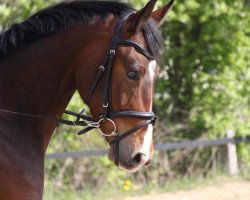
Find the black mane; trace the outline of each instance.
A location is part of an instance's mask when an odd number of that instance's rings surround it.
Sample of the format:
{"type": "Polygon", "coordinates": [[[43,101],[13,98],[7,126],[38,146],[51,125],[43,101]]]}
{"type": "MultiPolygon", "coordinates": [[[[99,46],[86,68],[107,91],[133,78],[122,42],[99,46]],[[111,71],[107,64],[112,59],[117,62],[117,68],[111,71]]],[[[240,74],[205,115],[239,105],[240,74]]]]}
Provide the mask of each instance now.
{"type": "MultiPolygon", "coordinates": [[[[131,7],[126,4],[118,2],[110,1],[67,1],[40,11],[21,23],[13,24],[9,29],[4,31],[5,32],[0,33],[0,59],[8,56],[15,51],[20,49],[49,35],[55,33],[59,31],[73,27],[80,24],[89,23],[94,23],[96,19],[95,16],[100,16],[104,21],[109,14],[114,14],[122,18],[126,14],[134,11],[131,7]]],[[[144,36],[148,45],[149,51],[156,57],[157,61],[160,61],[162,54],[163,46],[163,42],[161,34],[153,20],[150,20],[143,29],[144,36]]]]}

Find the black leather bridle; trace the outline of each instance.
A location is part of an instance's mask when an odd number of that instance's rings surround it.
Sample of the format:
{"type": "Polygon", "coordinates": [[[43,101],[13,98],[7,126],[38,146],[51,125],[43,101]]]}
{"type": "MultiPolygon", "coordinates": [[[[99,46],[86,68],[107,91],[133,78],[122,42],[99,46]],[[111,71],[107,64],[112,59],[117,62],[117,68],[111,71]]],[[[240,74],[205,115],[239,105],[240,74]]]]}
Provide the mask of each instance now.
{"type": "Polygon", "coordinates": [[[116,51],[118,45],[126,45],[134,47],[140,53],[150,60],[156,60],[147,50],[137,43],[131,40],[127,39],[121,39],[120,36],[121,29],[124,22],[129,16],[128,15],[123,18],[119,18],[115,27],[113,38],[112,38],[108,54],[103,63],[99,68],[97,73],[91,85],[90,90],[90,94],[89,99],[87,103],[89,105],[92,99],[93,94],[99,82],[100,78],[104,75],[106,76],[103,91],[102,102],[103,100],[103,113],[100,117],[98,121],[91,124],[77,134],[83,134],[92,129],[98,128],[104,136],[112,136],[116,137],[112,140],[111,144],[119,143],[122,139],[139,130],[149,125],[150,124],[154,125],[157,118],[153,112],[127,111],[129,110],[112,110],[112,102],[111,98],[112,90],[111,84],[112,78],[112,67],[114,62],[116,51]],[[121,133],[116,133],[116,123],[112,120],[116,118],[132,118],[141,119],[142,121],[132,128],[125,132],[121,133]],[[100,127],[103,122],[108,122],[113,125],[113,129],[112,133],[108,134],[103,133],[100,129],[100,127]]]}
{"type": "Polygon", "coordinates": [[[65,110],[65,114],[72,115],[78,118],[74,121],[70,121],[65,119],[40,116],[36,115],[21,113],[0,109],[0,112],[2,112],[28,117],[46,120],[54,121],[58,124],[64,124],[72,126],[84,126],[85,128],[77,133],[79,135],[83,134],[93,129],[99,129],[101,133],[105,136],[111,136],[115,138],[111,141],[111,145],[119,146],[119,142],[126,137],[139,130],[146,127],[150,124],[154,125],[157,119],[157,118],[153,112],[130,111],[126,110],[112,110],[112,102],[111,98],[112,90],[111,84],[112,80],[112,68],[115,57],[116,51],[118,45],[125,45],[134,47],[134,48],[148,59],[151,60],[155,60],[155,58],[143,47],[139,44],[131,40],[127,39],[121,39],[120,36],[122,26],[125,21],[131,14],[129,14],[122,18],[119,18],[115,26],[114,36],[112,38],[108,54],[105,59],[103,63],[99,68],[97,73],[91,85],[90,90],[90,95],[87,104],[90,105],[92,97],[101,77],[105,75],[105,81],[103,91],[103,114],[99,117],[98,121],[95,120],[90,116],[84,114],[84,110],[78,114],[78,113],[73,112],[65,110]],[[112,120],[116,118],[133,118],[143,120],[134,127],[122,133],[117,133],[116,126],[115,122],[112,120]],[[105,122],[110,122],[113,126],[113,131],[109,134],[104,134],[100,127],[105,122]]]}

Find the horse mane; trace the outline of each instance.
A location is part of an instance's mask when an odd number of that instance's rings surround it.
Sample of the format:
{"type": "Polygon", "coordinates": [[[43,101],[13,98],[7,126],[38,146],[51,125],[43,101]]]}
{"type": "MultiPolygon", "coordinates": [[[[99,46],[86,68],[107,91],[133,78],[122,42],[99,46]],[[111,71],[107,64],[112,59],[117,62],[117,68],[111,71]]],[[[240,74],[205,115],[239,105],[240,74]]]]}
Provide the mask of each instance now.
{"type": "MultiPolygon", "coordinates": [[[[42,10],[33,15],[29,18],[23,22],[11,25],[10,28],[0,33],[0,60],[5,57],[9,56],[15,51],[19,50],[26,47],[26,46],[39,40],[47,36],[65,29],[68,29],[76,26],[80,24],[86,24],[95,23],[97,15],[102,19],[105,20],[109,14],[113,14],[119,17],[123,17],[125,14],[130,13],[134,11],[130,6],[124,3],[111,1],[80,1],[67,1],[63,2],[51,7],[42,10]]],[[[160,32],[158,28],[153,20],[149,20],[149,22],[144,26],[142,30],[148,46],[150,53],[154,55],[159,63],[161,60],[163,48],[163,40],[160,32]]]]}

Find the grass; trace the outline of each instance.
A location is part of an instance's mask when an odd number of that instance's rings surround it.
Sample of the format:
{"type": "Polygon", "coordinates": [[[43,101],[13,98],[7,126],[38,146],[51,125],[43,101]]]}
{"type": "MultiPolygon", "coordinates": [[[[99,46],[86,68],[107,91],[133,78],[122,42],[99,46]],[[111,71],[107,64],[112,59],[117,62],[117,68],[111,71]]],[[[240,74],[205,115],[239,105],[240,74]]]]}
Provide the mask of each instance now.
{"type": "Polygon", "coordinates": [[[205,178],[200,177],[186,178],[180,178],[173,181],[167,182],[164,186],[160,186],[153,183],[153,182],[143,188],[139,189],[133,188],[132,186],[126,190],[123,188],[119,190],[111,187],[104,187],[96,189],[87,188],[86,190],[77,191],[69,187],[62,189],[54,191],[52,185],[48,183],[45,184],[44,200],[96,200],[103,199],[101,200],[113,199],[117,200],[122,199],[127,196],[136,196],[159,193],[169,192],[173,192],[181,190],[189,190],[198,187],[203,187],[211,185],[220,185],[226,182],[235,181],[242,181],[247,179],[241,176],[237,177],[230,177],[227,175],[222,173],[218,175],[205,178]]]}

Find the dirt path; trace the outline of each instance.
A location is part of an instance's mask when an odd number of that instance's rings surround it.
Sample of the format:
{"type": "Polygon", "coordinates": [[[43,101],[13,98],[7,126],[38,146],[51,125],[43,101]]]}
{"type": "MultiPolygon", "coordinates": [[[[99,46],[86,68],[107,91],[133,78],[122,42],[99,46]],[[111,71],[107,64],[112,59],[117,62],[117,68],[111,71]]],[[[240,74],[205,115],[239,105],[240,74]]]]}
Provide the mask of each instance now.
{"type": "Polygon", "coordinates": [[[135,197],[128,197],[122,200],[250,200],[250,182],[244,181],[231,181],[233,182],[229,182],[222,184],[208,185],[185,191],[172,192],[160,194],[153,194],[145,196],[135,197]]]}

